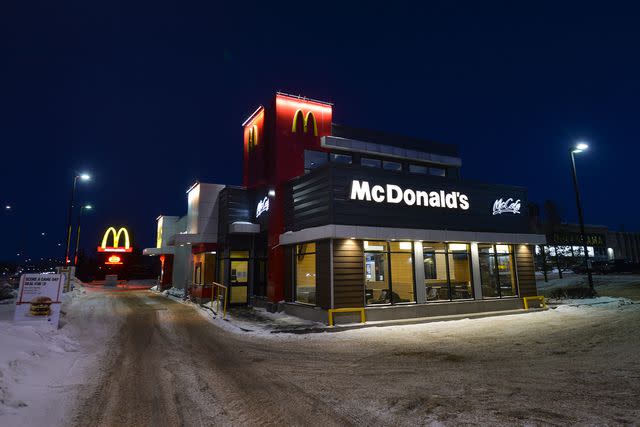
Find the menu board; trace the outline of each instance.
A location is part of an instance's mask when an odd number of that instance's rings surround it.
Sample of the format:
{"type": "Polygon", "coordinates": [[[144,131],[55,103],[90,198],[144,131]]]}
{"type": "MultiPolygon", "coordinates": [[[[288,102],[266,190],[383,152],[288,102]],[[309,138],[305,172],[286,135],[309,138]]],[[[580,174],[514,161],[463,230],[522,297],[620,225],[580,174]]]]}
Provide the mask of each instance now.
{"type": "Polygon", "coordinates": [[[20,284],[14,317],[14,321],[19,322],[28,322],[47,325],[57,329],[58,328],[60,313],[62,288],[64,284],[64,274],[23,274],[20,280],[20,284]]]}

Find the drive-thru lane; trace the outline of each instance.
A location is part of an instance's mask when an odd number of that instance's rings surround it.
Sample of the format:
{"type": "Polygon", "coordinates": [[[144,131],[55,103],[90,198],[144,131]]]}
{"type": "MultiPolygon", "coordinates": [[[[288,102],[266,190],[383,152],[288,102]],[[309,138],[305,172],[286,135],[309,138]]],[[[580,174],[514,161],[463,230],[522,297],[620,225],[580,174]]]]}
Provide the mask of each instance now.
{"type": "Polygon", "coordinates": [[[625,325],[640,325],[640,312],[637,305],[608,310],[552,312],[487,319],[344,332],[328,334],[260,336],[231,332],[212,324],[192,307],[147,291],[126,292],[90,292],[85,298],[104,299],[104,313],[98,319],[120,325],[110,340],[100,366],[82,389],[74,416],[75,425],[276,425],[361,425],[448,422],[522,423],[631,422],[639,416],[640,377],[637,335],[625,330],[625,325]]]}

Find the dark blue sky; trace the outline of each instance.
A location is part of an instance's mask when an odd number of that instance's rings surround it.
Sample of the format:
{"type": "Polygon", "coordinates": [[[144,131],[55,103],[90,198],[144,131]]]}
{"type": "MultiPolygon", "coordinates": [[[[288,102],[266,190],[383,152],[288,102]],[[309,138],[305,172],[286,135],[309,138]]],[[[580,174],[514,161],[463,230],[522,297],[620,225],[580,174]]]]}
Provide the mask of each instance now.
{"type": "Polygon", "coordinates": [[[74,171],[89,170],[95,181],[79,188],[79,200],[92,202],[97,210],[85,218],[84,246],[94,248],[107,225],[129,225],[136,246],[152,246],[157,214],[185,214],[185,190],[194,180],[238,184],[241,178],[241,122],[258,104],[267,102],[276,90],[334,102],[334,122],[423,137],[461,146],[464,178],[527,186],[531,201],[557,200],[565,220],[576,221],[567,147],[577,139],[587,139],[593,148],[577,160],[587,222],[639,230],[638,203],[632,186],[640,132],[640,6],[611,2],[504,2],[450,1],[403,3],[298,2],[280,7],[270,2],[168,2],[96,1],[36,2],[8,0],[0,4],[0,136],[2,156],[0,203],[15,206],[11,215],[3,211],[1,259],[14,260],[19,247],[31,257],[63,255],[56,244],[63,241],[69,188],[74,171]]]}

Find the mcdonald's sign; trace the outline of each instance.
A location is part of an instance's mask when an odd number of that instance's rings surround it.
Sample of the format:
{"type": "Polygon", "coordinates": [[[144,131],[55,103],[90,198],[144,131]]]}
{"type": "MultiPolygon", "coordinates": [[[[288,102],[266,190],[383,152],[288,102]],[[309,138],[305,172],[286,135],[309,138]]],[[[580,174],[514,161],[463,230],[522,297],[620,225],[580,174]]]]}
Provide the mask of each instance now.
{"type": "Polygon", "coordinates": [[[129,234],[126,228],[122,227],[117,231],[114,227],[109,227],[106,231],[103,237],[101,244],[98,248],[98,252],[114,252],[127,253],[132,252],[132,248],[130,245],[130,239],[129,234]],[[113,237],[113,246],[107,246],[110,235],[114,236],[113,237]],[[124,246],[119,246],[121,236],[124,236],[124,246]]]}
{"type": "Polygon", "coordinates": [[[295,133],[300,129],[300,122],[302,122],[302,129],[304,133],[308,133],[312,130],[314,136],[318,136],[318,131],[317,124],[315,116],[312,111],[307,111],[306,116],[300,108],[294,114],[292,125],[292,132],[295,133]]]}

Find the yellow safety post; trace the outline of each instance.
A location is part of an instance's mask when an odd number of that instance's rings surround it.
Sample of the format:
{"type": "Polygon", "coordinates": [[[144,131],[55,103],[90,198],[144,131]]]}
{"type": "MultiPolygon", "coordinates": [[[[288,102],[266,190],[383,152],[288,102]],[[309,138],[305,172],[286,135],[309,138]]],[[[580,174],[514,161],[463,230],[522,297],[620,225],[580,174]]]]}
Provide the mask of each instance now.
{"type": "Polygon", "coordinates": [[[524,309],[528,311],[529,307],[528,300],[536,300],[540,301],[542,308],[547,308],[547,307],[544,296],[528,296],[523,298],[524,309]]]}
{"type": "Polygon", "coordinates": [[[363,308],[339,308],[335,309],[330,309],[328,310],[328,314],[329,326],[334,326],[333,315],[335,313],[356,312],[360,312],[361,322],[361,323],[365,323],[366,321],[365,309],[363,308]]]}

